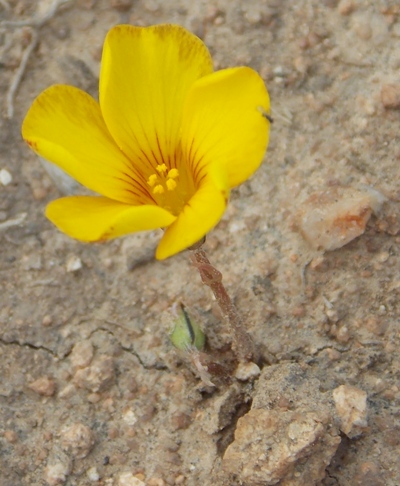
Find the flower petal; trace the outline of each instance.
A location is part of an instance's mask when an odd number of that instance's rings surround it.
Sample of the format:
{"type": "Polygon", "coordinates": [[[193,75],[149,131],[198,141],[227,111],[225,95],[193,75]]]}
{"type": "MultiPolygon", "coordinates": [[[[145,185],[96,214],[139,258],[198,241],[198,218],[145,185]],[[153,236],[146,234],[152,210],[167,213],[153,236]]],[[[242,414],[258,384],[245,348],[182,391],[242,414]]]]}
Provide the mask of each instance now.
{"type": "Polygon", "coordinates": [[[268,143],[270,123],[265,115],[269,114],[270,110],[269,97],[262,78],[252,69],[245,67],[239,67],[219,71],[202,78],[195,83],[189,93],[184,106],[182,143],[183,147],[183,153],[192,167],[193,173],[199,177],[199,164],[203,167],[210,163],[216,163],[222,165],[228,173],[230,187],[236,186],[244,181],[255,172],[261,163],[268,143]]]}
{"type": "Polygon", "coordinates": [[[117,202],[104,197],[88,196],[72,196],[59,199],[52,202],[46,207],[46,216],[54,223],[56,227],[69,236],[85,242],[103,241],[139,231],[151,230],[168,226],[175,221],[176,217],[162,208],[151,205],[133,206],[117,202]]]}
{"type": "Polygon", "coordinates": [[[161,260],[173,255],[191,246],[201,240],[218,222],[221,218],[226,208],[229,195],[229,188],[226,175],[222,169],[213,166],[204,178],[198,190],[185,206],[174,223],[167,228],[160,242],[156,252],[156,258],[161,260]]]}
{"type": "Polygon", "coordinates": [[[135,171],[130,162],[120,150],[110,135],[103,120],[99,105],[93,98],[83,91],[71,86],[56,85],[47,89],[36,98],[26,116],[22,126],[22,136],[35,152],[58,166],[89,189],[121,202],[143,204],[152,202],[147,192],[145,179],[140,183],[140,175],[135,171]]]}
{"type": "Polygon", "coordinates": [[[169,169],[176,167],[177,149],[179,145],[183,102],[190,88],[197,79],[212,72],[212,60],[204,43],[197,37],[178,25],[163,24],[144,28],[127,25],[119,25],[110,30],[105,40],[101,67],[100,84],[100,104],[105,121],[110,132],[122,150],[148,176],[155,172],[156,165],[165,164],[169,169]]]}

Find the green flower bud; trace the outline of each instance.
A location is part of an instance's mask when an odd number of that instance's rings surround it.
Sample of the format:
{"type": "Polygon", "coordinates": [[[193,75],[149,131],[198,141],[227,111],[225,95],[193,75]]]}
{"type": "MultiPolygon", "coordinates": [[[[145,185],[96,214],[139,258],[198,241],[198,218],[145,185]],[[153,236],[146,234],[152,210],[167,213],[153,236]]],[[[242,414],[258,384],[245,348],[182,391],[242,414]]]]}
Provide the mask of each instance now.
{"type": "Polygon", "coordinates": [[[169,337],[173,345],[178,349],[185,351],[189,350],[193,348],[200,350],[204,347],[205,341],[205,336],[199,325],[191,320],[183,305],[180,305],[180,312],[173,329],[169,337]]]}

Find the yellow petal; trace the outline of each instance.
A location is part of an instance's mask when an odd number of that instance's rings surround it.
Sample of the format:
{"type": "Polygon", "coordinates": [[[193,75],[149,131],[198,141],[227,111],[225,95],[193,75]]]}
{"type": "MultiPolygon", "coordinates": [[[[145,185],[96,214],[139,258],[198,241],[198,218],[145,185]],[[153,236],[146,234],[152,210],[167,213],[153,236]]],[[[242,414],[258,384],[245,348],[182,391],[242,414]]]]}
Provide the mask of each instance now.
{"type": "Polygon", "coordinates": [[[146,183],[141,181],[141,177],[115,143],[108,131],[103,120],[99,105],[95,100],[86,93],[72,86],[56,85],[47,89],[36,98],[26,116],[22,126],[22,136],[34,151],[49,161],[54,163],[86,187],[103,195],[122,202],[142,204],[152,202],[145,189],[146,183]]]}
{"type": "Polygon", "coordinates": [[[195,83],[189,93],[184,107],[182,140],[183,146],[183,152],[191,166],[196,168],[200,160],[202,166],[212,163],[217,163],[224,167],[228,174],[230,188],[240,184],[256,171],[262,161],[269,139],[269,122],[265,116],[270,113],[270,106],[269,97],[262,78],[253,70],[246,67],[240,67],[222,70],[202,78],[195,83]]]}
{"type": "Polygon", "coordinates": [[[180,26],[164,24],[144,28],[127,25],[119,25],[110,30],[105,40],[100,75],[100,103],[105,122],[113,137],[121,148],[141,169],[148,176],[155,172],[157,166],[164,164],[169,169],[177,166],[177,149],[180,136],[183,102],[190,88],[197,79],[212,72],[212,62],[209,52],[201,40],[180,26]]]}
{"type": "Polygon", "coordinates": [[[166,230],[156,252],[156,258],[161,260],[173,255],[191,246],[201,240],[218,222],[221,218],[226,208],[229,195],[229,189],[228,182],[223,170],[213,167],[203,179],[200,187],[194,195],[184,207],[175,222],[170,225],[166,230]]]}
{"type": "Polygon", "coordinates": [[[139,231],[151,230],[168,226],[175,221],[176,217],[160,207],[151,205],[133,206],[117,202],[104,197],[86,196],[73,196],[59,199],[52,202],[46,207],[46,216],[54,223],[57,228],[69,236],[85,242],[103,241],[139,231]]]}

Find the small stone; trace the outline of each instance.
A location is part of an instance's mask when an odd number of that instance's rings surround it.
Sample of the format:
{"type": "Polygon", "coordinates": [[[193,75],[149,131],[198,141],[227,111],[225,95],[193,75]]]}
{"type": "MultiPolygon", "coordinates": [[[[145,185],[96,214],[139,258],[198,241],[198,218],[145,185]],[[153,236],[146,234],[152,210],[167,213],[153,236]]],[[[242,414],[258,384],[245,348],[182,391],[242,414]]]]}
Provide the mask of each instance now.
{"type": "Polygon", "coordinates": [[[80,388],[84,388],[96,393],[96,392],[103,391],[113,383],[115,379],[115,367],[113,358],[105,355],[95,358],[91,366],[78,370],[75,374],[73,380],[80,388]]]}
{"type": "Polygon", "coordinates": [[[59,391],[58,396],[63,399],[65,398],[69,398],[76,394],[76,388],[74,384],[70,383],[68,383],[64,388],[59,391]]]}
{"type": "Polygon", "coordinates": [[[64,451],[75,459],[83,459],[89,454],[93,447],[95,442],[93,434],[90,428],[81,423],[75,423],[73,425],[63,428],[61,432],[61,445],[64,451]]]}
{"type": "Polygon", "coordinates": [[[298,214],[300,220],[299,225],[300,232],[313,248],[317,250],[331,251],[340,248],[364,233],[368,220],[373,212],[378,212],[385,199],[383,195],[374,190],[359,191],[354,189],[337,187],[331,189],[315,192],[305,201],[301,204],[298,214]]]}
{"type": "Polygon", "coordinates": [[[146,484],[140,479],[136,477],[133,473],[129,472],[124,472],[119,474],[117,481],[117,486],[146,486],[146,484]]]}
{"type": "Polygon", "coordinates": [[[47,315],[44,316],[42,320],[42,326],[47,327],[48,327],[53,324],[53,320],[51,316],[47,314],[47,315]]]}
{"type": "Polygon", "coordinates": [[[92,393],[87,396],[87,400],[91,403],[98,403],[101,399],[101,394],[97,393],[92,393]]]}
{"type": "Polygon", "coordinates": [[[338,330],[336,334],[336,338],[339,343],[344,344],[348,343],[351,337],[350,334],[348,327],[346,325],[342,325],[338,330]]]}
{"type": "Polygon", "coordinates": [[[124,411],[122,415],[123,420],[130,426],[131,426],[135,425],[138,420],[137,416],[136,415],[133,410],[129,409],[125,411],[124,411]]]}
{"type": "Polygon", "coordinates": [[[90,365],[93,358],[94,353],[94,349],[92,343],[88,340],[84,340],[86,341],[81,341],[76,343],[73,348],[70,356],[70,360],[73,367],[77,369],[80,368],[85,368],[90,365]]]}
{"type": "Polygon", "coordinates": [[[262,19],[262,15],[260,10],[258,8],[256,9],[252,8],[248,8],[246,12],[245,13],[245,17],[248,22],[252,25],[255,25],[261,23],[262,19]]]}
{"type": "Polygon", "coordinates": [[[335,404],[337,413],[341,421],[341,425],[340,429],[350,438],[359,437],[367,426],[367,395],[364,391],[352,386],[342,385],[333,390],[333,397],[335,404]]]}
{"type": "Polygon", "coordinates": [[[35,392],[36,393],[43,396],[49,397],[54,395],[56,389],[56,385],[54,380],[48,377],[41,377],[36,380],[28,385],[28,388],[35,392]]]}
{"type": "Polygon", "coordinates": [[[389,109],[400,109],[400,84],[384,84],[381,89],[381,100],[384,108],[389,109]]]}
{"type": "Polygon", "coordinates": [[[82,267],[82,262],[80,258],[77,256],[73,255],[69,257],[66,263],[66,269],[68,273],[71,273],[79,271],[82,267]]]}
{"type": "Polygon", "coordinates": [[[100,480],[100,476],[98,472],[96,467],[90,467],[86,472],[87,478],[88,476],[89,481],[96,482],[100,480]]]}
{"type": "Polygon", "coordinates": [[[65,483],[69,474],[70,470],[70,464],[62,462],[56,462],[49,465],[45,468],[45,480],[49,486],[56,486],[65,483]]]}
{"type": "Polygon", "coordinates": [[[9,185],[12,181],[12,176],[10,172],[6,169],[1,169],[0,172],[0,185],[1,183],[4,187],[5,186],[9,185]]]}
{"type": "Polygon", "coordinates": [[[252,362],[247,362],[249,363],[240,363],[237,368],[235,373],[235,377],[240,381],[251,381],[258,377],[260,375],[261,371],[257,364],[256,364],[252,362]]]}

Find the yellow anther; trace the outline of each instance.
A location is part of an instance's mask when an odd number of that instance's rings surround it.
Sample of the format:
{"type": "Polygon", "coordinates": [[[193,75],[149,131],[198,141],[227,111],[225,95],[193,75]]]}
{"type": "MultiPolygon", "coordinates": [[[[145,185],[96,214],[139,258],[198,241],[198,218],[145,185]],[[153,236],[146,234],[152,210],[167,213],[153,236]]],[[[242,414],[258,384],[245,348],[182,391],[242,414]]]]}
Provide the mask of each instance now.
{"type": "Polygon", "coordinates": [[[153,174],[148,178],[147,183],[150,187],[153,187],[155,184],[158,178],[159,177],[155,174],[153,174]]]}
{"type": "Polygon", "coordinates": [[[178,169],[175,168],[171,169],[168,173],[168,177],[172,179],[175,179],[179,177],[179,173],[178,169]]]}
{"type": "Polygon", "coordinates": [[[167,171],[167,166],[164,164],[160,164],[162,165],[157,165],[156,170],[161,174],[165,174],[167,171]]]}
{"type": "Polygon", "coordinates": [[[153,192],[155,194],[163,194],[165,191],[163,186],[159,184],[154,187],[153,192]]]}
{"type": "Polygon", "coordinates": [[[177,184],[174,179],[167,179],[166,182],[167,189],[170,191],[172,191],[176,188],[177,184]]]}

